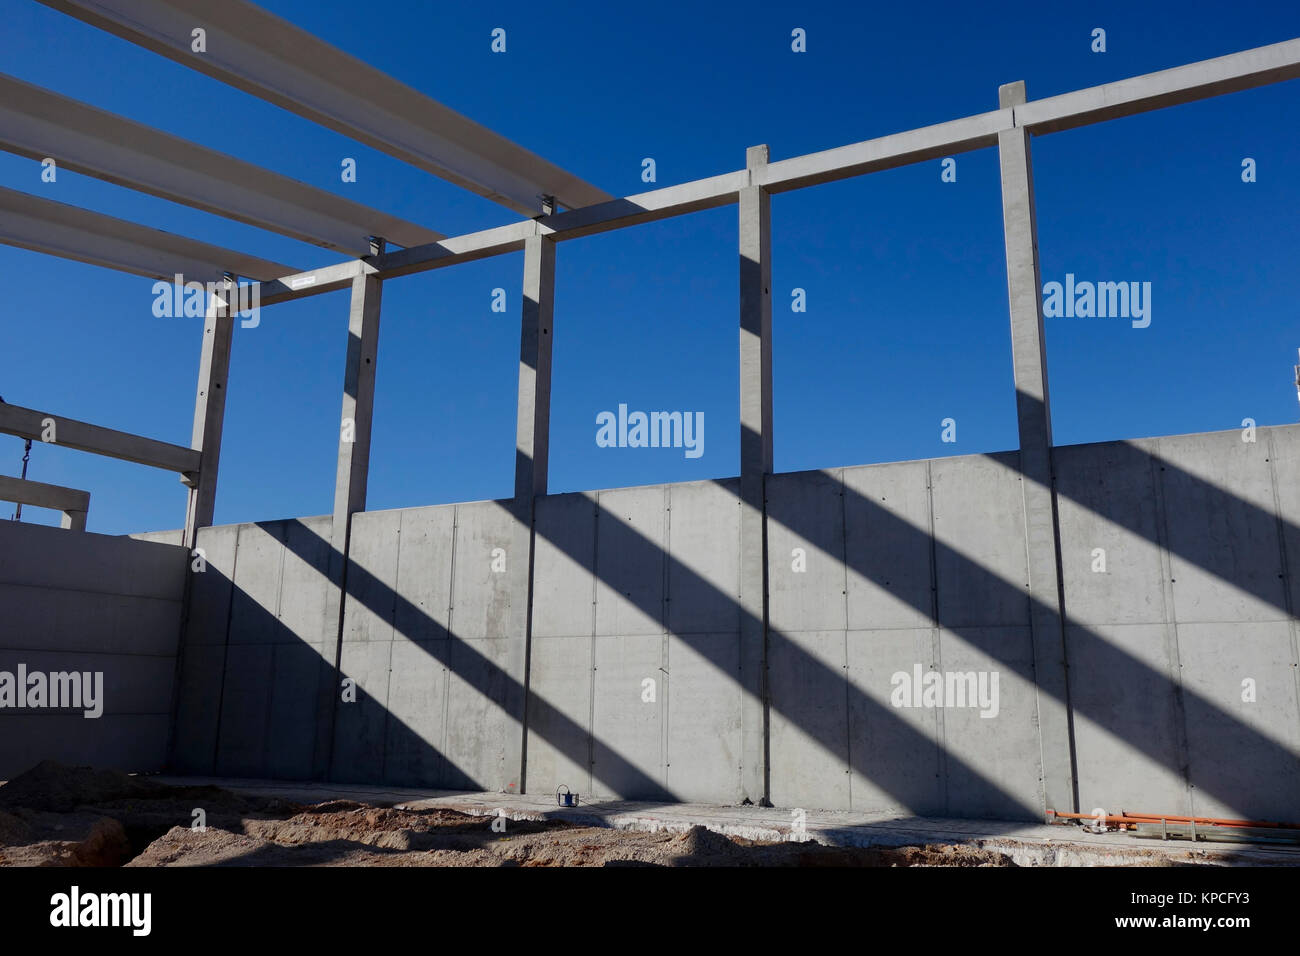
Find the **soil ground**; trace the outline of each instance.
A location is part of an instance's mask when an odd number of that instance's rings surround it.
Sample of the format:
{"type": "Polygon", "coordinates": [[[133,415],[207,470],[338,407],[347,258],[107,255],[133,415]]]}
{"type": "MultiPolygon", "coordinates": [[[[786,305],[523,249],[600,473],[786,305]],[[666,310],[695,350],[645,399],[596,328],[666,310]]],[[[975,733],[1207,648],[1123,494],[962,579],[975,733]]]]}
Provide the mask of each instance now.
{"type": "Polygon", "coordinates": [[[176,787],[117,772],[45,762],[0,787],[0,864],[22,866],[719,866],[1013,866],[1006,853],[960,844],[886,848],[839,848],[810,843],[763,843],[720,835],[698,825],[685,832],[639,832],[553,821],[495,820],[446,809],[411,810],[339,800],[309,806],[274,798],[245,796],[214,786],[176,787]],[[206,829],[195,829],[195,809],[203,811],[206,829]]]}

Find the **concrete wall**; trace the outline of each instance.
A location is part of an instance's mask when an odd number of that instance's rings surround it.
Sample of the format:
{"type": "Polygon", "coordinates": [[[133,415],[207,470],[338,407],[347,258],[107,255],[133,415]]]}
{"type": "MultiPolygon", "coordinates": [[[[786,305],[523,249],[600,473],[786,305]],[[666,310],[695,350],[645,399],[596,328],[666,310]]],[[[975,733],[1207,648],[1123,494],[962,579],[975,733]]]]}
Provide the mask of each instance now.
{"type": "Polygon", "coordinates": [[[554,791],[561,784],[596,797],[631,796],[734,803],[740,792],[740,730],[738,565],[739,507],[737,480],[633,488],[546,497],[538,505],[528,750],[528,786],[534,792],[554,791]]]}
{"type": "Polygon", "coordinates": [[[332,666],[324,649],[333,632],[326,617],[330,520],[329,516],[206,528],[200,531],[196,546],[203,551],[207,569],[192,575],[191,609],[181,646],[180,685],[176,713],[174,765],[179,772],[267,778],[303,779],[322,773],[329,753],[322,740],[321,700],[332,666]]]}
{"type": "Polygon", "coordinates": [[[1057,449],[1063,568],[1070,625],[1067,631],[1081,806],[1205,816],[1295,820],[1300,817],[1300,711],[1297,705],[1297,569],[1300,565],[1300,426],[1260,429],[1251,443],[1236,431],[1057,449]],[[1094,548],[1105,550],[1105,572],[1095,570],[1094,548]],[[1244,700],[1243,681],[1254,681],[1254,700],[1244,700]]]}
{"type": "Polygon", "coordinates": [[[0,708],[0,780],[10,778],[44,759],[141,771],[159,771],[165,763],[186,563],[184,549],[167,543],[78,532],[0,520],[0,671],[16,674],[20,662],[30,672],[103,672],[103,714],[97,718],[85,718],[84,709],[0,708]]]}
{"type": "MultiPolygon", "coordinates": [[[[768,480],[769,758],[771,797],[777,805],[985,817],[1037,818],[1044,808],[1032,621],[1018,455],[1012,452],[778,475],[768,480]],[[979,706],[895,706],[897,678],[917,672],[997,677],[997,714],[983,717],[979,706]]],[[[1058,448],[1055,452],[1071,705],[1081,806],[1135,811],[1300,818],[1300,706],[1295,608],[1300,533],[1300,427],[1260,429],[1251,443],[1235,432],[1058,448]]],[[[184,642],[176,728],[178,769],[254,776],[319,777],[329,765],[338,780],[496,790],[518,788],[518,721],[502,703],[523,684],[510,662],[527,626],[527,547],[508,501],[362,513],[355,517],[342,622],[342,676],[356,681],[356,702],[339,704],[331,738],[328,703],[340,690],[330,660],[339,620],[329,607],[329,518],[211,528],[200,534],[210,571],[194,577],[194,610],[184,642]]],[[[563,784],[588,796],[736,802],[743,774],[738,482],[733,479],[549,496],[537,502],[527,722],[527,789],[544,794],[563,784]]]]}
{"type": "Polygon", "coordinates": [[[1007,817],[1040,805],[1038,747],[1028,611],[1023,520],[1014,454],[912,462],[773,476],[768,485],[772,799],[777,805],[907,810],[915,813],[1007,817]],[[891,706],[894,673],[912,675],[917,665],[925,672],[999,672],[1000,709],[995,718],[981,718],[977,710],[891,706]]]}
{"type": "Polygon", "coordinates": [[[342,672],[358,682],[358,702],[340,705],[335,744],[334,775],[342,780],[494,790],[519,789],[517,769],[506,764],[508,734],[519,733],[500,706],[511,678],[506,667],[509,641],[523,641],[523,606],[513,603],[521,582],[526,584],[527,556],[514,548],[514,521],[507,502],[478,502],[360,514],[354,517],[343,634],[342,672]]]}

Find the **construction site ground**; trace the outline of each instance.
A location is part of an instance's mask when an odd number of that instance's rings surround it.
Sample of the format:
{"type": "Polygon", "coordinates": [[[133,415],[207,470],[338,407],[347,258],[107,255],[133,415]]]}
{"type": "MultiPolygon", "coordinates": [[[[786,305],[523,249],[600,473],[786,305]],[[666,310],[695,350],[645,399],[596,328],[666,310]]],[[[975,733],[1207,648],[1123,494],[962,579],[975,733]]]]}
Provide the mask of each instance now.
{"type": "Polygon", "coordinates": [[[130,775],[45,762],[0,787],[0,865],[23,866],[808,866],[1271,866],[1300,864],[1300,847],[1142,839],[1123,832],[1090,833],[1078,826],[913,817],[897,813],[866,813],[652,802],[599,802],[559,808],[556,797],[237,779],[130,775]]]}

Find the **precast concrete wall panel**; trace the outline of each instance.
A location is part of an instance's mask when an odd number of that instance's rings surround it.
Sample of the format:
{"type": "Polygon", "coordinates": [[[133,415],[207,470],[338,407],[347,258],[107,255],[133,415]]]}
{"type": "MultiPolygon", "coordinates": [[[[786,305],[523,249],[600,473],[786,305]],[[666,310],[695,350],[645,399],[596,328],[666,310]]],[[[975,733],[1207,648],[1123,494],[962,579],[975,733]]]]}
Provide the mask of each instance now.
{"type": "Polygon", "coordinates": [[[772,475],[767,479],[768,515],[768,552],[769,622],[771,627],[785,632],[798,631],[843,630],[846,626],[845,572],[844,568],[845,526],[840,472],[811,471],[794,474],[772,475]]]}
{"type": "Polygon", "coordinates": [[[844,509],[839,471],[809,471],[771,476],[767,478],[769,618],[769,742],[772,800],[777,806],[847,808],[850,801],[846,638],[845,634],[844,509]]]}
{"type": "Polygon", "coordinates": [[[739,589],[739,555],[736,546],[727,546],[739,540],[739,481],[732,480],[684,483],[666,486],[668,514],[667,622],[669,631],[676,634],[731,632],[739,633],[741,612],[737,600],[739,589]]]}
{"type": "Polygon", "coordinates": [[[1300,785],[1300,710],[1297,706],[1293,638],[1287,621],[1262,623],[1180,624],[1178,629],[1187,725],[1188,771],[1193,784],[1192,803],[1196,816],[1295,821],[1300,785]],[[1253,681],[1253,700],[1243,700],[1243,680],[1253,681]]]}
{"type": "Polygon", "coordinates": [[[460,639],[523,637],[511,612],[512,594],[518,581],[527,575],[528,553],[515,553],[515,520],[508,501],[493,501],[456,505],[455,566],[453,576],[452,631],[460,639]]]}
{"type": "Polygon", "coordinates": [[[350,702],[341,701],[337,704],[331,778],[343,782],[382,782],[384,770],[384,744],[387,734],[389,715],[387,708],[393,642],[389,640],[353,640],[343,642],[340,663],[341,678],[352,681],[356,698],[350,702]]]}
{"type": "MultiPolygon", "coordinates": [[[[715,634],[691,633],[685,636],[670,635],[666,678],[656,682],[656,698],[666,697],[667,746],[666,787],[679,800],[707,802],[738,803],[741,799],[741,698],[738,681],[740,666],[739,632],[731,631],[715,634]]],[[[643,678],[641,706],[647,706],[644,682],[643,678]]]]}
{"type": "Polygon", "coordinates": [[[134,771],[158,771],[165,765],[187,563],[185,550],[172,544],[5,521],[0,524],[0,670],[16,677],[19,666],[47,676],[47,697],[41,706],[18,709],[16,698],[0,710],[0,780],[10,778],[47,759],[134,771]],[[97,682],[102,690],[93,705],[85,699],[52,700],[49,674],[82,674],[76,689],[88,678],[92,697],[97,682]],[[97,709],[101,716],[86,717],[97,709]]]}
{"type": "Polygon", "coordinates": [[[947,815],[991,819],[1023,819],[1035,817],[1042,806],[1041,771],[1032,641],[1029,626],[964,628],[958,633],[943,628],[940,633],[940,655],[936,669],[953,682],[954,696],[945,700],[939,718],[944,752],[962,759],[945,761],[947,815]],[[977,696],[973,702],[970,691],[972,682],[977,696]]]}
{"type": "Polygon", "coordinates": [[[931,537],[930,462],[920,461],[843,469],[847,621],[849,630],[870,630],[882,628],[927,628],[934,624],[933,550],[931,537]]]}
{"type": "Polygon", "coordinates": [[[840,809],[849,807],[849,726],[847,713],[845,632],[839,631],[783,633],[773,630],[769,638],[770,734],[771,800],[778,806],[840,809]]]}
{"type": "Polygon", "coordinates": [[[595,595],[595,561],[597,506],[593,496],[582,494],[564,494],[540,498],[537,502],[535,522],[536,532],[532,631],[533,637],[591,636],[593,632],[595,595]]]}
{"type": "Polygon", "coordinates": [[[529,725],[527,759],[527,789],[534,793],[552,793],[563,784],[579,794],[591,793],[591,774],[592,638],[588,636],[560,637],[534,637],[530,681],[529,725]]]}
{"type": "Polygon", "coordinates": [[[521,732],[501,707],[509,677],[506,671],[509,638],[451,639],[450,666],[444,755],[449,765],[446,787],[483,790],[519,789],[517,768],[505,766],[507,736],[521,732]]]}
{"type": "Polygon", "coordinates": [[[394,619],[394,639],[416,642],[444,640],[449,636],[448,626],[451,604],[452,562],[456,512],[455,506],[428,507],[402,510],[398,538],[397,597],[394,619]]]}
{"type": "Polygon", "coordinates": [[[527,765],[527,789],[534,793],[553,793],[562,785],[579,794],[591,794],[592,744],[593,636],[596,588],[595,569],[597,509],[596,494],[557,494],[536,500],[536,529],[527,765]]]}
{"type": "MultiPolygon", "coordinates": [[[[667,494],[663,485],[603,491],[597,498],[598,510],[596,548],[596,633],[603,636],[661,634],[664,630],[667,494]]],[[[719,542],[719,550],[729,546],[731,542],[719,542]]]]}
{"type": "Polygon", "coordinates": [[[507,500],[457,504],[450,620],[449,674],[444,755],[449,771],[445,786],[493,790],[518,788],[518,768],[506,767],[506,736],[520,732],[519,724],[502,709],[510,683],[524,681],[508,672],[510,643],[525,641],[526,608],[511,603],[523,599],[528,568],[527,538],[516,534],[516,519],[507,500]]]}
{"type": "Polygon", "coordinates": [[[1180,675],[1172,626],[1164,624],[1090,624],[1067,626],[1067,652],[1070,662],[1070,691],[1074,714],[1074,732],[1081,811],[1090,813],[1097,808],[1188,815],[1192,812],[1184,769],[1186,754],[1183,742],[1184,722],[1178,690],[1180,675]]]}
{"type": "Polygon", "coordinates": [[[281,638],[278,618],[281,589],[281,572],[284,560],[283,522],[269,522],[260,524],[247,524],[239,526],[238,543],[238,556],[234,566],[233,591],[230,613],[228,640],[231,645],[264,645],[277,642],[281,638]]]}
{"type": "Polygon", "coordinates": [[[1288,607],[1293,633],[1297,630],[1296,614],[1300,614],[1300,478],[1300,428],[1293,427],[1261,429],[1261,441],[1266,440],[1270,443],[1270,462],[1273,472],[1278,518],[1284,540],[1288,607]]]}
{"type": "Polygon", "coordinates": [[[450,641],[446,638],[428,641],[405,638],[399,634],[393,642],[387,700],[388,718],[384,743],[384,781],[399,786],[426,786],[439,784],[447,778],[448,772],[441,750],[446,738],[446,716],[448,692],[450,641]]]}
{"type": "Polygon", "coordinates": [[[952,629],[989,626],[1028,625],[1027,572],[1023,505],[1018,468],[1019,455],[1014,453],[937,459],[930,463],[939,625],[952,629]]]}
{"type": "Polygon", "coordinates": [[[232,643],[228,649],[220,715],[220,734],[215,772],[222,776],[264,777],[266,740],[269,720],[269,700],[274,688],[274,647],[269,643],[232,643]]]}
{"type": "Polygon", "coordinates": [[[935,627],[848,631],[846,637],[848,668],[848,734],[851,798],[847,809],[863,811],[893,810],[905,814],[948,814],[945,798],[944,755],[938,737],[941,710],[916,707],[894,707],[891,701],[894,674],[910,675],[917,661],[930,668],[938,638],[935,627]]]}
{"type": "Polygon", "coordinates": [[[671,799],[664,785],[664,708],[668,697],[661,695],[651,703],[642,700],[643,679],[662,679],[664,637],[657,635],[599,636],[594,640],[593,737],[592,793],[596,797],[634,799],[671,799]]]}
{"type": "Polygon", "coordinates": [[[376,642],[391,642],[394,632],[394,617],[397,601],[397,571],[399,559],[399,527],[402,515],[401,511],[384,511],[355,515],[352,520],[343,619],[343,642],[371,641],[376,642]]]}
{"type": "Polygon", "coordinates": [[[1116,442],[1058,448],[1054,450],[1066,616],[1066,640],[1080,804],[1083,811],[1128,809],[1144,813],[1149,806],[1174,815],[1189,815],[1190,803],[1185,774],[1184,724],[1179,693],[1180,674],[1175,629],[1169,614],[1167,556],[1162,547],[1164,527],[1158,490],[1159,463],[1140,443],[1116,442]]]}
{"type": "Polygon", "coordinates": [[[1285,619],[1285,585],[1280,573],[1280,545],[1267,440],[1244,441],[1241,430],[1152,440],[1142,443],[1157,455],[1165,513],[1169,516],[1167,545],[1169,549],[1175,621],[1182,622],[1237,622],[1285,619]]]}

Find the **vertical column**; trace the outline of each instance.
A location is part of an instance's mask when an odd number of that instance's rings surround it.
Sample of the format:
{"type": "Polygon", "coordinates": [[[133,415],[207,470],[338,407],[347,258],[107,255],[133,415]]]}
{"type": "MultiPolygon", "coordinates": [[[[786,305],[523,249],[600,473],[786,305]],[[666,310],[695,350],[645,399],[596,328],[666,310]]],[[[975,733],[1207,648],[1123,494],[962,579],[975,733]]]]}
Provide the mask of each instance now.
{"type": "Polygon", "coordinates": [[[526,240],[523,281],[521,341],[518,392],[515,491],[515,501],[531,503],[533,497],[546,494],[548,474],[553,306],[555,258],[555,240],[544,236],[533,236],[526,240]]]}
{"type": "MultiPolygon", "coordinates": [[[[1064,612],[1057,506],[1052,467],[1052,439],[1041,299],[1041,284],[1028,130],[1015,125],[998,133],[1014,378],[1017,396],[1021,481],[1026,528],[1031,618],[1045,808],[1072,812],[1078,810],[1064,634],[1064,612]]],[[[1014,108],[1027,100],[1023,81],[999,87],[1000,109],[1014,108]]]]}
{"type": "Polygon", "coordinates": [[[517,782],[519,793],[526,789],[527,697],[531,656],[531,632],[535,544],[534,523],[536,498],[546,494],[548,474],[555,252],[555,240],[542,235],[526,239],[523,275],[521,337],[518,388],[515,490],[513,504],[515,519],[510,565],[514,569],[511,604],[514,631],[505,664],[510,679],[507,699],[503,703],[511,720],[517,721],[518,733],[507,738],[505,787],[517,782]]]}
{"type": "Polygon", "coordinates": [[[352,515],[365,509],[368,478],[382,283],[377,276],[362,271],[352,279],[347,347],[329,558],[330,587],[327,592],[323,651],[328,678],[321,687],[321,714],[329,717],[319,726],[315,763],[316,773],[329,774],[332,769],[335,719],[340,698],[342,636],[352,515]]]}
{"type": "Polygon", "coordinates": [[[212,524],[213,520],[225,410],[226,393],[237,289],[233,279],[228,277],[225,286],[225,299],[213,295],[208,304],[201,353],[191,447],[202,454],[198,476],[188,475],[182,477],[189,489],[184,539],[185,546],[190,549],[195,547],[198,529],[212,524]]]}
{"type": "Polygon", "coordinates": [[[739,331],[740,389],[740,472],[741,502],[739,548],[741,633],[742,734],[741,787],[745,797],[760,805],[770,805],[768,771],[767,597],[767,542],[765,508],[765,478],[773,469],[771,357],[771,313],[770,196],[763,187],[753,184],[754,173],[766,167],[769,149],[765,145],[748,148],[746,159],[751,184],[741,189],[739,199],[740,327],[739,331]]]}

